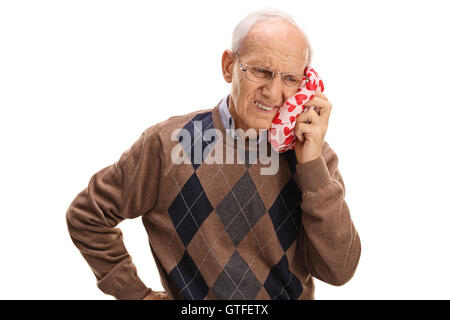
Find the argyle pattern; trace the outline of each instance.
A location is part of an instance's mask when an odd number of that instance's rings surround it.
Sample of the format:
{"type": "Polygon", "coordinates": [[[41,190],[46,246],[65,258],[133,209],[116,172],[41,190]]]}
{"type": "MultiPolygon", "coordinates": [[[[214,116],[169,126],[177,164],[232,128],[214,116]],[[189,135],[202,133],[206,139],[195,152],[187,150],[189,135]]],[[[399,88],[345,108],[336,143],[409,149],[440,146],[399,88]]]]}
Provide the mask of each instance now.
{"type": "Polygon", "coordinates": [[[179,177],[172,177],[180,188],[167,210],[174,227],[173,235],[180,239],[185,248],[183,254],[176,254],[168,244],[169,252],[173,253],[175,267],[169,271],[169,276],[183,297],[190,300],[207,299],[224,299],[251,300],[263,297],[271,299],[298,299],[302,293],[302,284],[294,271],[290,268],[299,235],[302,231],[300,206],[302,194],[294,179],[296,160],[293,149],[280,154],[280,168],[278,174],[271,176],[260,175],[258,164],[249,163],[247,152],[244,164],[207,164],[203,162],[204,152],[207,147],[211,148],[217,141],[210,142],[202,141],[202,163],[194,164],[193,146],[206,130],[214,128],[212,113],[206,112],[195,115],[184,127],[191,135],[191,147],[184,150],[193,164],[182,164],[192,166],[189,177],[181,184],[179,177]],[[201,131],[194,125],[194,121],[201,121],[201,131]]]}

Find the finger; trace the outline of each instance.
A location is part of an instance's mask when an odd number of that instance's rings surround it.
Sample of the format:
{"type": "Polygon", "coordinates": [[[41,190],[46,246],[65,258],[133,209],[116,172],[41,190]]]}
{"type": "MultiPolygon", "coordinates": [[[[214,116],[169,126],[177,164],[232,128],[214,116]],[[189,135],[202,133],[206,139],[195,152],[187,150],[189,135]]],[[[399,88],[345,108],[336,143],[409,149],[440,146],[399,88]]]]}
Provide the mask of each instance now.
{"type": "Polygon", "coordinates": [[[319,123],[320,119],[319,120],[319,115],[315,110],[314,108],[310,108],[307,110],[302,112],[297,118],[297,122],[308,123],[316,124],[319,123]]]}
{"type": "Polygon", "coordinates": [[[311,105],[317,106],[321,106],[331,104],[325,97],[319,96],[314,96],[311,100],[306,103],[305,106],[313,106],[311,105]]]}
{"type": "Polygon", "coordinates": [[[313,134],[315,125],[304,123],[297,123],[295,129],[295,134],[301,143],[303,143],[305,139],[307,139],[313,134]]]}
{"type": "Polygon", "coordinates": [[[314,97],[314,98],[309,101],[309,102],[305,104],[306,107],[313,106],[317,107],[318,110],[316,110],[321,119],[323,115],[323,117],[324,121],[328,122],[328,119],[331,112],[332,107],[331,103],[327,100],[323,98],[319,97],[314,97]]]}
{"type": "Polygon", "coordinates": [[[295,135],[298,141],[299,141],[302,145],[305,140],[304,135],[303,137],[303,133],[299,134],[301,133],[297,134],[297,132],[295,132],[295,135]]]}
{"type": "Polygon", "coordinates": [[[318,90],[315,91],[315,96],[321,97],[322,98],[328,100],[327,96],[322,92],[321,92],[318,90]]]}

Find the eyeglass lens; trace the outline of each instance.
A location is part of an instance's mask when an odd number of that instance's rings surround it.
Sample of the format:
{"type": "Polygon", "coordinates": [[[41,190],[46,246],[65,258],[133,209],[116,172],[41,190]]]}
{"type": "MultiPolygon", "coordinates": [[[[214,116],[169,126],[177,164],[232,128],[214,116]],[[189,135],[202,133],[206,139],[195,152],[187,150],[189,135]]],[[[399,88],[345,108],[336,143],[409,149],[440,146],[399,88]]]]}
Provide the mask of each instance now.
{"type": "MultiPolygon", "coordinates": [[[[261,83],[265,83],[271,80],[274,75],[272,71],[262,68],[256,67],[251,67],[247,70],[246,75],[249,80],[261,83]]],[[[289,74],[284,74],[282,78],[283,83],[287,86],[292,87],[301,87],[307,83],[305,77],[301,77],[297,75],[289,74]]]]}

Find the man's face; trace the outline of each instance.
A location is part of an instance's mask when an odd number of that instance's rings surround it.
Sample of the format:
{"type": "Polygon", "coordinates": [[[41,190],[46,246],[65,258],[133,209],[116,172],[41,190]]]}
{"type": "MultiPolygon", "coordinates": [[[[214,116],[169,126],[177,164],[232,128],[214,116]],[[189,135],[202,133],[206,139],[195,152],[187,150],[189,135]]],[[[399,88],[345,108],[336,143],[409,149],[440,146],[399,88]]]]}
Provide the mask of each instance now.
{"type": "MultiPolygon", "coordinates": [[[[307,44],[303,35],[296,27],[285,21],[265,21],[255,24],[249,33],[244,46],[239,52],[240,61],[244,66],[260,66],[270,70],[291,73],[303,74],[307,59],[307,44]]],[[[282,84],[280,75],[276,74],[272,80],[266,84],[253,82],[247,79],[244,74],[239,68],[237,57],[235,56],[235,61],[230,69],[232,87],[230,95],[229,108],[237,127],[245,130],[249,128],[258,129],[269,129],[272,121],[278,110],[290,96],[296,93],[299,89],[287,87],[282,84]],[[258,106],[258,102],[273,109],[269,111],[264,110],[258,106]]]]}

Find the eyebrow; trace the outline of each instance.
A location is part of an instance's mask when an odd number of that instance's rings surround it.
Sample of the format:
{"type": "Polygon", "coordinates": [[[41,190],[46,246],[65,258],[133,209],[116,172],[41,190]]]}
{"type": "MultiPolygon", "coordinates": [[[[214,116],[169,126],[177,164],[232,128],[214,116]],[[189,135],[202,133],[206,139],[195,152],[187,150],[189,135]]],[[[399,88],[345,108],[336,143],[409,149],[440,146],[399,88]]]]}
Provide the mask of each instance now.
{"type": "MultiPolygon", "coordinates": [[[[269,59],[259,57],[257,58],[249,59],[249,62],[246,63],[250,66],[256,66],[271,70],[273,71],[275,69],[271,67],[266,67],[268,66],[264,63],[267,62],[270,66],[271,64],[269,60],[269,59]],[[250,62],[253,61],[255,62],[250,62]],[[260,62],[263,61],[265,62],[260,62]]],[[[291,74],[295,74],[300,75],[304,73],[302,72],[293,72],[290,71],[285,73],[291,74]]]]}
{"type": "MultiPolygon", "coordinates": [[[[271,64],[269,60],[270,59],[258,58],[252,58],[254,59],[250,59],[249,62],[250,65],[258,65],[266,67],[266,62],[268,65],[272,65],[271,64]]],[[[268,66],[267,68],[269,68],[268,66]]]]}
{"type": "MultiPolygon", "coordinates": [[[[251,63],[249,63],[248,66],[254,66],[259,67],[273,71],[274,69],[275,68],[268,67],[261,63],[254,62],[257,64],[251,63]]],[[[289,71],[284,73],[289,74],[301,75],[304,73],[302,72],[295,72],[289,71]]]]}

